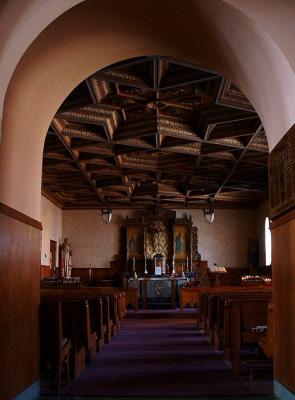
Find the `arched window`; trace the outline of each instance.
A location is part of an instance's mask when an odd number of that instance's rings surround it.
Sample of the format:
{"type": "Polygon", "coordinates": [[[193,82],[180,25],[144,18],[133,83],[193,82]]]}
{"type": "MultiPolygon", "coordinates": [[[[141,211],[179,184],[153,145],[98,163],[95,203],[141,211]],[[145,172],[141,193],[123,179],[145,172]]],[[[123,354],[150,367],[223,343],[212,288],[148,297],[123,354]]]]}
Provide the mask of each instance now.
{"type": "Polygon", "coordinates": [[[266,217],[265,222],[265,261],[266,265],[271,265],[271,233],[269,223],[269,219],[270,218],[266,217]]]}

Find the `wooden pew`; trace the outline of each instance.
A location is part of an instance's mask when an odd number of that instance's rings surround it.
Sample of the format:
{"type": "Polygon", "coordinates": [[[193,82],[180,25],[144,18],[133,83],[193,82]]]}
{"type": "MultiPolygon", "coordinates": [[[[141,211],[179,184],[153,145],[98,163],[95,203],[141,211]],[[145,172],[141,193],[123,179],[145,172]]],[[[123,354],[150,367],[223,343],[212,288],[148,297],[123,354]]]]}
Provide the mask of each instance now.
{"type": "Polygon", "coordinates": [[[95,300],[101,298],[102,302],[103,317],[104,341],[105,343],[109,343],[111,339],[112,333],[114,331],[113,324],[117,322],[116,301],[115,297],[105,294],[105,290],[109,288],[88,287],[84,288],[59,288],[41,289],[41,295],[43,294],[49,296],[58,296],[62,299],[69,298],[82,298],[90,300],[91,299],[95,300]],[[110,305],[113,301],[112,311],[113,310],[115,322],[111,319],[111,312],[110,305]]]}
{"type": "Polygon", "coordinates": [[[218,287],[210,287],[200,288],[200,296],[199,319],[199,327],[204,329],[205,334],[209,335],[209,321],[213,312],[215,311],[214,306],[216,306],[211,304],[209,308],[209,302],[210,296],[226,294],[227,293],[249,293],[257,291],[263,291],[270,292],[272,288],[261,286],[246,287],[238,286],[222,286],[218,287]]]}
{"type": "Polygon", "coordinates": [[[69,336],[70,336],[73,344],[73,372],[75,379],[82,372],[85,367],[85,362],[94,362],[96,355],[96,349],[97,333],[92,331],[91,327],[89,305],[88,300],[84,299],[70,298],[62,299],[62,306],[65,326],[69,336]]]}
{"type": "Polygon", "coordinates": [[[83,296],[76,295],[72,293],[67,288],[66,293],[63,293],[63,289],[41,289],[41,301],[48,300],[59,300],[62,305],[62,321],[65,334],[70,338],[72,343],[71,366],[71,372],[73,377],[76,378],[85,369],[85,361],[93,362],[96,356],[97,344],[97,332],[93,330],[93,323],[91,320],[89,301],[83,296]]]}
{"type": "Polygon", "coordinates": [[[62,311],[61,302],[53,300],[54,301],[42,301],[40,305],[40,365],[41,369],[46,370],[47,365],[50,364],[51,374],[51,384],[53,387],[56,394],[59,395],[62,381],[62,370],[65,369],[66,381],[67,385],[70,381],[70,375],[69,360],[72,343],[70,339],[66,338],[63,332],[62,319],[62,311]]]}
{"type": "Polygon", "coordinates": [[[89,303],[90,317],[91,324],[92,328],[93,331],[97,332],[97,340],[96,349],[98,353],[101,349],[103,345],[106,328],[103,322],[103,303],[101,298],[94,297],[92,298],[88,298],[89,303]]]}
{"type": "Polygon", "coordinates": [[[253,295],[248,297],[234,298],[230,298],[226,300],[227,308],[225,308],[224,317],[224,353],[226,358],[231,361],[233,370],[236,375],[240,372],[241,362],[241,344],[250,343],[258,343],[261,336],[261,333],[252,330],[258,325],[266,325],[267,321],[267,309],[269,301],[269,296],[257,296],[253,295]]]}
{"type": "Polygon", "coordinates": [[[123,289],[125,293],[125,308],[127,309],[129,305],[133,308],[136,313],[138,310],[138,288],[134,288],[130,287],[129,288],[125,288],[123,289]]]}
{"type": "Polygon", "coordinates": [[[109,296],[109,308],[110,316],[112,323],[111,328],[111,336],[114,336],[119,330],[120,326],[120,322],[123,318],[124,313],[125,309],[122,304],[125,299],[124,295],[120,289],[112,287],[93,287],[87,288],[92,290],[97,293],[97,292],[102,296],[109,296]]]}
{"type": "Polygon", "coordinates": [[[267,323],[267,327],[266,336],[261,338],[259,342],[259,345],[266,356],[268,358],[272,359],[273,357],[274,338],[273,323],[273,303],[269,303],[268,308],[267,323]]]}
{"type": "Polygon", "coordinates": [[[271,290],[267,289],[247,291],[230,292],[220,293],[210,296],[209,303],[209,331],[208,335],[216,350],[220,350],[223,346],[224,330],[224,318],[227,318],[224,314],[225,307],[225,303],[228,298],[238,298],[255,296],[258,297],[263,297],[271,298],[272,294],[271,290]]]}

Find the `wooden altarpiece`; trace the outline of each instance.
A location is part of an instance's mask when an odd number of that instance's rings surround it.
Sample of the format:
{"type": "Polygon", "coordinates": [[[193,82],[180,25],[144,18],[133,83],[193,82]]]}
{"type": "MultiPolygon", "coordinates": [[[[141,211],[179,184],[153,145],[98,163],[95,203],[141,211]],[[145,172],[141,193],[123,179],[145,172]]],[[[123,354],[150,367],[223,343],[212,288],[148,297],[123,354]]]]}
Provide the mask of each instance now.
{"type": "Polygon", "coordinates": [[[189,272],[195,272],[198,266],[200,258],[198,251],[198,231],[197,227],[193,226],[191,217],[184,214],[181,218],[177,218],[174,211],[161,209],[154,212],[145,212],[138,215],[134,218],[125,217],[121,229],[121,259],[123,263],[125,272],[134,273],[134,264],[137,273],[143,273],[154,274],[154,256],[162,256],[168,266],[167,273],[172,273],[174,268],[174,272],[177,274],[189,272]]]}

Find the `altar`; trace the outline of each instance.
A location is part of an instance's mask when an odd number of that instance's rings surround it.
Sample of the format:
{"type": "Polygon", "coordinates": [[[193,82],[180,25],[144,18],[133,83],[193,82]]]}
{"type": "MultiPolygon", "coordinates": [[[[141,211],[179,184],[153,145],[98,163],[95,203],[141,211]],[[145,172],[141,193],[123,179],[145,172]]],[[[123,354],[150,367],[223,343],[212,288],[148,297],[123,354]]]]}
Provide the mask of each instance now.
{"type": "Polygon", "coordinates": [[[180,292],[180,288],[184,287],[188,283],[188,278],[184,277],[154,276],[146,276],[148,277],[130,278],[128,281],[128,287],[138,288],[139,302],[140,306],[145,309],[151,307],[167,306],[172,308],[176,308],[179,304],[180,292]]]}

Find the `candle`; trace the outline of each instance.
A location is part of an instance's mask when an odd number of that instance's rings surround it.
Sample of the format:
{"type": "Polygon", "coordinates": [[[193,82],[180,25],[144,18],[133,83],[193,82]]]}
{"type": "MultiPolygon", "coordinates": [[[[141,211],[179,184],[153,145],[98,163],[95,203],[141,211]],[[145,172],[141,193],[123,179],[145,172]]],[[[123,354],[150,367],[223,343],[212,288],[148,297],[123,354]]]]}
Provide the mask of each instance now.
{"type": "Polygon", "coordinates": [[[186,267],[188,273],[189,271],[189,261],[187,256],[186,261],[186,267]]]}
{"type": "Polygon", "coordinates": [[[133,257],[133,272],[135,272],[135,257],[133,257]]]}
{"type": "Polygon", "coordinates": [[[173,255],[172,262],[172,273],[174,276],[175,272],[175,255],[173,255]]]}
{"type": "Polygon", "coordinates": [[[144,273],[147,274],[148,273],[147,268],[147,257],[145,253],[144,258],[144,268],[145,266],[144,273]]]}

